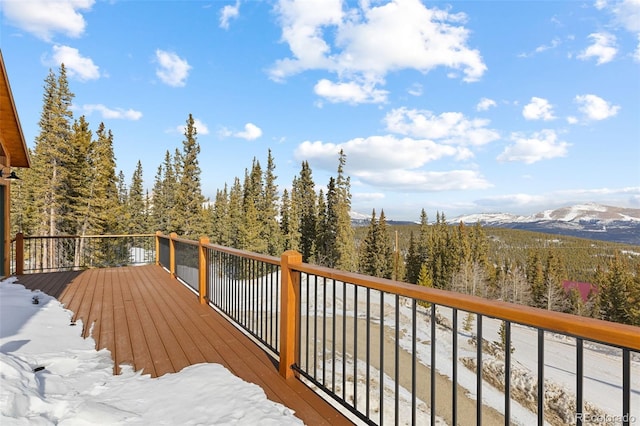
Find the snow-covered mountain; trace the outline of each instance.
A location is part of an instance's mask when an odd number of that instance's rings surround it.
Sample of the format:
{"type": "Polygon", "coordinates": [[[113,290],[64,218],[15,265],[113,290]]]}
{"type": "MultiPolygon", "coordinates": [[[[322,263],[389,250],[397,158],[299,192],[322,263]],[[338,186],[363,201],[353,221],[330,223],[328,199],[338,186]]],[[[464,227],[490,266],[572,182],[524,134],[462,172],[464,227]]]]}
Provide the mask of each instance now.
{"type": "Polygon", "coordinates": [[[505,213],[489,213],[465,215],[451,219],[449,223],[460,223],[472,224],[479,222],[483,225],[527,230],[541,232],[574,236],[578,237],[640,245],[640,209],[625,208],[603,205],[595,203],[585,203],[544,211],[527,216],[522,216],[505,213]]]}

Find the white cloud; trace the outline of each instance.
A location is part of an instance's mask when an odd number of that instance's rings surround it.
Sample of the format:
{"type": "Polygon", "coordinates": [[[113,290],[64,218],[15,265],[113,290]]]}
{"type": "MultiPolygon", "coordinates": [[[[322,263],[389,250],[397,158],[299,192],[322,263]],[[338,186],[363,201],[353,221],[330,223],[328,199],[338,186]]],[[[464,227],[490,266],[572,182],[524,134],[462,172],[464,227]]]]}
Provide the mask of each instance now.
{"type": "Polygon", "coordinates": [[[294,153],[296,159],[309,161],[313,166],[328,170],[333,170],[341,148],[348,158],[346,167],[349,175],[359,179],[361,183],[383,188],[388,188],[400,191],[437,191],[485,188],[491,186],[478,172],[469,170],[431,171],[423,169],[427,164],[441,159],[460,156],[462,152],[467,152],[466,148],[461,148],[440,144],[424,139],[399,138],[389,135],[353,139],[341,144],[305,141],[298,146],[294,153]]]}
{"type": "Polygon", "coordinates": [[[412,170],[394,169],[396,170],[354,172],[355,176],[365,183],[378,187],[391,188],[398,191],[411,192],[429,192],[452,191],[479,189],[485,189],[492,186],[487,180],[476,171],[470,170],[434,171],[412,170]]]}
{"type": "Polygon", "coordinates": [[[313,161],[325,166],[329,169],[333,169],[338,151],[342,148],[349,157],[349,169],[367,170],[398,168],[412,169],[421,167],[430,162],[446,157],[454,157],[459,154],[459,149],[455,147],[441,144],[425,139],[398,138],[394,136],[388,135],[386,136],[372,136],[365,138],[356,138],[341,144],[305,141],[298,146],[294,154],[297,159],[313,161]]]}
{"type": "Polygon", "coordinates": [[[81,110],[85,112],[88,115],[95,111],[100,113],[104,119],[123,119],[135,121],[139,120],[143,115],[141,112],[130,109],[126,110],[121,108],[112,109],[105,106],[101,104],[86,104],[81,107],[81,110]]]}
{"type": "Polygon", "coordinates": [[[68,46],[54,45],[53,48],[52,58],[47,61],[51,65],[57,67],[64,63],[69,77],[74,77],[81,81],[94,80],[100,77],[99,67],[95,65],[91,59],[81,55],[77,49],[68,46]]]}
{"type": "Polygon", "coordinates": [[[558,38],[554,38],[550,43],[549,45],[541,45],[537,47],[536,46],[535,53],[539,53],[543,52],[547,50],[553,49],[560,45],[560,41],[558,38]]]}
{"type": "Polygon", "coordinates": [[[220,137],[225,138],[230,137],[234,137],[243,139],[248,140],[253,140],[257,139],[261,137],[263,133],[259,127],[252,123],[246,123],[243,131],[233,131],[225,127],[222,128],[218,133],[220,137]]]}
{"type": "Polygon", "coordinates": [[[591,58],[597,58],[597,64],[600,65],[611,61],[617,55],[617,49],[615,46],[616,42],[616,38],[614,35],[604,32],[599,33],[591,33],[588,37],[594,42],[578,55],[578,59],[587,60],[591,58]]]}
{"type": "Polygon", "coordinates": [[[555,131],[551,130],[544,130],[534,133],[529,138],[521,133],[512,133],[511,140],[515,143],[506,147],[504,150],[497,158],[498,161],[519,162],[530,164],[540,161],[560,157],[566,157],[570,143],[559,141],[555,131]]]}
{"type": "Polygon", "coordinates": [[[371,193],[359,192],[354,192],[352,198],[353,196],[354,201],[364,202],[381,200],[385,198],[385,194],[380,192],[371,193]]]}
{"type": "Polygon", "coordinates": [[[496,107],[497,105],[495,101],[491,99],[487,98],[482,98],[477,105],[476,108],[477,111],[485,111],[492,107],[496,107]]]}
{"type": "Polygon", "coordinates": [[[68,0],[64,1],[38,0],[2,0],[2,14],[14,25],[25,30],[46,41],[50,41],[55,33],[61,33],[70,37],[80,37],[84,32],[86,23],[80,11],[89,11],[94,4],[94,0],[68,0]]]}
{"type": "Polygon", "coordinates": [[[542,120],[546,121],[555,119],[553,112],[553,108],[551,104],[546,99],[537,97],[532,97],[530,103],[524,106],[522,113],[523,117],[528,120],[542,120]]]}
{"type": "Polygon", "coordinates": [[[314,91],[317,95],[322,97],[333,103],[344,102],[355,104],[362,103],[378,103],[386,101],[388,92],[383,90],[375,89],[373,85],[369,84],[361,85],[354,81],[343,83],[334,83],[326,79],[322,79],[314,86],[314,91]]]}
{"type": "MultiPolygon", "coordinates": [[[[418,0],[394,0],[373,6],[368,1],[360,2],[359,6],[344,11],[341,0],[280,0],[275,9],[282,28],[282,41],[288,44],[293,56],[276,61],[270,72],[271,78],[278,81],[307,70],[317,69],[336,73],[343,84],[355,79],[360,86],[384,84],[385,76],[390,72],[403,69],[413,69],[425,73],[437,67],[445,67],[462,73],[464,81],[477,81],[487,69],[478,51],[467,47],[469,32],[462,24],[465,18],[464,14],[455,14],[442,10],[428,8],[418,0]]],[[[380,97],[373,97],[381,103],[385,100],[380,97]]],[[[347,97],[347,101],[353,102],[353,98],[347,97]]],[[[365,98],[368,102],[373,98],[365,98]]]]}
{"type": "Polygon", "coordinates": [[[604,9],[607,5],[607,0],[596,0],[594,4],[594,7],[599,10],[600,10],[604,9]]]}
{"type": "MultiPolygon", "coordinates": [[[[205,135],[209,134],[209,130],[207,125],[199,119],[198,118],[194,118],[193,126],[195,129],[197,134],[200,135],[205,135]]],[[[183,124],[176,127],[176,131],[181,134],[185,134],[186,132],[186,124],[183,124]]]]}
{"type": "Polygon", "coordinates": [[[156,70],[156,75],[161,81],[170,86],[177,87],[184,87],[191,67],[185,59],[180,58],[177,54],[157,49],[156,52],[156,59],[159,65],[159,66],[156,70]]]}
{"type": "Polygon", "coordinates": [[[262,136],[263,132],[260,128],[252,123],[246,123],[243,131],[235,133],[235,136],[244,139],[249,140],[253,140],[257,139],[262,136]]]}
{"type": "Polygon", "coordinates": [[[422,85],[418,83],[414,83],[408,90],[407,92],[411,95],[414,96],[421,96],[423,93],[423,87],[422,85]]]}
{"type": "Polygon", "coordinates": [[[615,15],[617,20],[627,31],[638,34],[640,35],[640,1],[636,0],[626,0],[615,3],[613,6],[613,12],[615,15]]]}
{"type": "Polygon", "coordinates": [[[391,110],[385,117],[384,121],[388,130],[400,134],[420,138],[439,140],[444,143],[449,144],[480,146],[499,139],[499,134],[494,130],[487,128],[490,122],[485,119],[468,119],[462,113],[454,112],[446,112],[436,116],[430,111],[402,108],[391,110]]]}
{"type": "Polygon", "coordinates": [[[640,187],[624,187],[622,188],[598,188],[584,189],[580,188],[554,191],[540,194],[529,194],[521,193],[492,196],[477,200],[473,203],[478,207],[472,207],[471,211],[477,212],[477,208],[495,212],[497,207],[504,211],[514,213],[510,209],[518,210],[526,214],[536,213],[541,210],[585,202],[594,202],[622,207],[637,207],[640,194],[640,187]]]}
{"type": "Polygon", "coordinates": [[[638,40],[638,44],[632,56],[635,61],[640,62],[640,0],[621,0],[623,1],[607,2],[602,2],[602,8],[609,7],[614,16],[614,24],[623,28],[627,31],[635,35],[638,40]]]}
{"type": "Polygon", "coordinates": [[[220,13],[220,22],[219,26],[224,29],[228,29],[230,20],[235,19],[239,16],[239,8],[240,4],[239,1],[236,1],[235,5],[225,5],[222,9],[220,13]]]}
{"type": "Polygon", "coordinates": [[[595,95],[591,94],[584,95],[579,95],[575,97],[575,102],[579,105],[578,109],[585,115],[587,119],[597,121],[606,119],[616,115],[620,109],[620,106],[614,105],[595,95]]]}

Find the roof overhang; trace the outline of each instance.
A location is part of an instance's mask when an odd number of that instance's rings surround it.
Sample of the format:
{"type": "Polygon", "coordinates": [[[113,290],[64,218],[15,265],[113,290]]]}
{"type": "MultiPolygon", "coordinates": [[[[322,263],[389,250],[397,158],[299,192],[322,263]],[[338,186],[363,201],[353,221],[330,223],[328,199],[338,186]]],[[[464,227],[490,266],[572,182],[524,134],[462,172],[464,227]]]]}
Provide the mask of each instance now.
{"type": "Polygon", "coordinates": [[[29,155],[15,105],[1,50],[0,51],[0,142],[2,150],[1,156],[8,157],[8,165],[12,167],[30,167],[30,162],[29,155]]]}

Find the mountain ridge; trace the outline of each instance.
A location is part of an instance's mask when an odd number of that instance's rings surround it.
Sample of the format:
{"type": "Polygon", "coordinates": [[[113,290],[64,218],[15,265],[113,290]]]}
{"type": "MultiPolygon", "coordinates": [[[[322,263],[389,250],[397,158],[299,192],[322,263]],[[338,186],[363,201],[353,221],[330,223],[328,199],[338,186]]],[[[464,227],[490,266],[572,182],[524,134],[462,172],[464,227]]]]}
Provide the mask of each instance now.
{"type": "MultiPolygon", "coordinates": [[[[577,204],[546,210],[528,215],[519,215],[508,213],[483,213],[463,215],[447,220],[449,224],[453,225],[463,222],[469,226],[479,222],[482,226],[514,229],[551,234],[570,236],[588,239],[636,245],[640,246],[640,209],[611,206],[593,202],[577,204]]],[[[352,211],[351,216],[353,226],[368,226],[371,217],[352,211]]],[[[387,218],[387,224],[392,225],[403,225],[418,224],[414,221],[398,221],[387,218]]]]}
{"type": "Polygon", "coordinates": [[[459,216],[448,221],[453,224],[462,222],[466,224],[474,224],[478,222],[484,226],[518,229],[539,232],[572,236],[576,237],[629,244],[640,245],[640,209],[611,206],[595,203],[582,203],[539,212],[528,216],[505,213],[484,213],[459,216]]]}

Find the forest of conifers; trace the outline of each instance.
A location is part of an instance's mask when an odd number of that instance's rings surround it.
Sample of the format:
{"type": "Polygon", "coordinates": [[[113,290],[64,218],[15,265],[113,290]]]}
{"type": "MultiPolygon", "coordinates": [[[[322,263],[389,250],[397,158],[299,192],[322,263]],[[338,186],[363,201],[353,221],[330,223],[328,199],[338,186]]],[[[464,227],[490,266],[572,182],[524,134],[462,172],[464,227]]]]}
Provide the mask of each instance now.
{"type": "Polygon", "coordinates": [[[75,118],[71,108],[73,97],[63,64],[57,75],[51,70],[45,81],[39,134],[31,151],[32,167],[23,171],[21,182],[12,185],[12,232],[28,235],[91,235],[172,232],[187,238],[209,237],[211,243],[277,256],[289,249],[299,250],[305,261],[339,269],[538,307],[640,326],[640,247],[513,230],[448,224],[443,213],[436,211],[435,220],[430,221],[425,211],[416,212],[416,225],[388,225],[383,210],[373,212],[368,226],[354,227],[351,222],[350,178],[344,172],[347,156],[341,151],[337,156],[336,176],[330,178],[323,190],[317,192],[309,162],[302,162],[300,172],[285,189],[278,190],[275,161],[269,149],[265,169],[256,158],[244,174],[218,190],[214,200],[204,199],[201,189],[197,132],[192,115],[187,118],[181,149],[165,153],[164,161],[158,166],[152,190],[145,191],[141,161],[128,181],[122,172],[117,173],[113,146],[114,136],[101,122],[94,134],[84,116],[75,118]],[[576,290],[566,291],[562,283],[568,280],[592,283],[594,291],[583,301],[576,290]]]}

